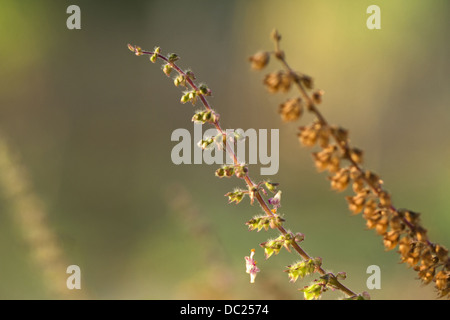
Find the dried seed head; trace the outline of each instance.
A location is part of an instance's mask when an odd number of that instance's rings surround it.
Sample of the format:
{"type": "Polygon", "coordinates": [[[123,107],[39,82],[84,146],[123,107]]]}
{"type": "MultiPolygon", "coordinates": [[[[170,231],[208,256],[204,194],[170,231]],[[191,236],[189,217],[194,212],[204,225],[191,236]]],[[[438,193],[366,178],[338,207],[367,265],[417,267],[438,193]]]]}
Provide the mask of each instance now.
{"type": "Polygon", "coordinates": [[[359,168],[355,167],[356,166],[351,166],[350,169],[350,177],[353,181],[353,183],[352,187],[354,192],[357,193],[361,192],[364,188],[365,186],[365,182],[363,178],[363,176],[359,168]]]}
{"type": "Polygon", "coordinates": [[[386,249],[387,250],[391,250],[395,248],[397,246],[399,238],[399,233],[395,231],[391,230],[384,235],[383,242],[386,249]]]}
{"type": "Polygon", "coordinates": [[[367,170],[364,174],[364,176],[367,182],[373,187],[377,189],[380,187],[380,178],[376,174],[372,172],[367,170]]]}
{"type": "Polygon", "coordinates": [[[426,266],[424,265],[420,265],[422,266],[417,266],[413,268],[415,269],[413,270],[418,271],[418,275],[421,280],[426,284],[430,283],[433,279],[435,274],[435,268],[426,266]]]}
{"type": "Polygon", "coordinates": [[[337,127],[333,126],[331,128],[333,134],[337,141],[340,145],[346,145],[348,142],[348,130],[345,129],[341,127],[337,127]]]}
{"type": "Polygon", "coordinates": [[[402,257],[407,257],[409,254],[412,248],[411,245],[411,239],[407,236],[406,236],[402,238],[401,239],[399,242],[399,248],[398,252],[400,253],[402,257]]]}
{"type": "Polygon", "coordinates": [[[315,160],[315,164],[318,171],[320,172],[321,171],[328,170],[331,172],[337,172],[340,168],[339,163],[340,165],[340,160],[338,155],[337,154],[337,147],[334,145],[329,145],[329,146],[325,148],[321,151],[320,152],[316,152],[312,154],[315,160]]]}
{"type": "Polygon", "coordinates": [[[362,163],[363,151],[357,148],[354,148],[350,150],[350,156],[351,160],[352,160],[358,164],[360,164],[362,163]]]}
{"type": "Polygon", "coordinates": [[[298,120],[302,114],[303,108],[302,102],[300,98],[292,98],[283,103],[279,105],[279,112],[283,121],[288,122],[298,120]]]}
{"type": "Polygon", "coordinates": [[[270,59],[270,55],[269,52],[264,51],[260,51],[248,58],[251,63],[251,67],[256,70],[260,70],[264,68],[268,64],[270,59]]]}
{"type": "Polygon", "coordinates": [[[365,219],[367,219],[371,218],[374,214],[376,210],[377,206],[376,202],[374,199],[370,199],[366,201],[363,213],[365,219]]]}
{"type": "Polygon", "coordinates": [[[362,191],[365,187],[364,181],[361,179],[357,179],[359,180],[355,180],[352,185],[352,188],[355,193],[358,193],[362,191]]]}
{"type": "Polygon", "coordinates": [[[281,81],[281,78],[278,72],[273,72],[266,75],[263,81],[263,83],[266,87],[269,92],[272,93],[276,93],[279,89],[281,81]]]}
{"type": "Polygon", "coordinates": [[[330,164],[328,167],[328,170],[333,173],[338,171],[340,168],[340,157],[336,154],[334,154],[331,159],[330,164]]]}
{"type": "Polygon", "coordinates": [[[378,219],[376,226],[375,227],[376,232],[380,235],[382,235],[386,234],[388,226],[389,221],[388,217],[384,216],[386,217],[382,217],[379,221],[378,219]]]}
{"type": "Polygon", "coordinates": [[[436,245],[434,249],[435,252],[440,261],[447,261],[448,257],[448,251],[445,247],[438,245],[436,245]]]}
{"type": "Polygon", "coordinates": [[[290,87],[292,82],[292,78],[290,74],[283,71],[279,71],[277,72],[273,72],[266,75],[263,81],[263,82],[267,89],[270,93],[275,93],[279,91],[280,90],[284,92],[288,91],[290,87]]]}
{"type": "Polygon", "coordinates": [[[308,89],[313,89],[313,79],[311,77],[306,75],[302,75],[301,79],[301,83],[308,89]]]}
{"type": "Polygon", "coordinates": [[[412,267],[414,267],[419,261],[420,260],[421,248],[414,243],[411,243],[411,247],[409,251],[406,255],[402,256],[402,262],[404,262],[408,264],[412,267]]]}
{"type": "Polygon", "coordinates": [[[390,228],[395,231],[399,232],[403,230],[404,230],[405,226],[400,217],[396,216],[395,216],[393,217],[392,217],[389,223],[390,228]]]}
{"type": "Polygon", "coordinates": [[[290,88],[292,83],[292,76],[288,73],[284,72],[280,72],[280,77],[281,81],[280,85],[280,89],[282,92],[286,92],[289,91],[290,88]]]}
{"type": "Polygon", "coordinates": [[[413,225],[419,223],[419,218],[420,214],[409,210],[404,209],[400,209],[399,212],[399,213],[403,215],[406,220],[413,225]]]}
{"type": "Polygon", "coordinates": [[[312,95],[312,99],[315,104],[320,104],[322,101],[322,96],[323,96],[325,92],[322,90],[316,90],[312,95]]]}
{"type": "Polygon", "coordinates": [[[389,194],[385,191],[381,191],[379,194],[380,205],[384,206],[385,207],[389,207],[391,204],[391,198],[389,194]]]}
{"type": "Polygon", "coordinates": [[[320,131],[321,125],[318,123],[312,123],[314,124],[304,127],[299,127],[300,132],[298,133],[298,137],[301,144],[309,147],[314,146],[317,141],[318,137],[318,132],[320,131]]]}
{"type": "Polygon", "coordinates": [[[427,241],[427,230],[420,226],[417,226],[415,229],[415,234],[417,238],[417,240],[422,242],[427,241]]]}
{"type": "Polygon", "coordinates": [[[329,178],[331,179],[331,186],[333,190],[342,191],[344,191],[347,187],[350,179],[349,175],[349,169],[347,168],[341,168],[333,177],[329,178]]]}
{"type": "Polygon", "coordinates": [[[329,144],[331,133],[329,126],[321,126],[320,130],[318,132],[318,138],[317,136],[318,143],[320,147],[325,148],[329,146],[329,144]]]}
{"type": "Polygon", "coordinates": [[[350,176],[352,180],[358,180],[362,178],[362,174],[360,170],[356,167],[355,166],[351,166],[350,169],[350,176]]]}
{"type": "Polygon", "coordinates": [[[363,192],[358,194],[354,196],[347,196],[346,199],[348,203],[349,207],[349,210],[356,214],[360,213],[364,207],[368,194],[367,192],[363,192]]]}
{"type": "Polygon", "coordinates": [[[450,291],[449,284],[450,272],[445,270],[442,270],[436,274],[436,286],[438,290],[443,291],[446,295],[450,291]]]}
{"type": "Polygon", "coordinates": [[[438,260],[436,256],[435,257],[431,251],[431,248],[427,247],[422,251],[421,258],[421,265],[426,265],[424,266],[430,267],[434,265],[438,260]]]}

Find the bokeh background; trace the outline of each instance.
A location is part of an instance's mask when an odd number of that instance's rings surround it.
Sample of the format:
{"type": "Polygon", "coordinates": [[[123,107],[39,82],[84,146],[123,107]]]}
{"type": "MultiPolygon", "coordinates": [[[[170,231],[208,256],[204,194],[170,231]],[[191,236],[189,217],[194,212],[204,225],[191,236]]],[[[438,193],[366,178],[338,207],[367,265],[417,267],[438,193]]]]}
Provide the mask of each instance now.
{"type": "MultiPolygon", "coordinates": [[[[298,258],[284,251],[266,261],[258,244],[277,234],[273,232],[248,232],[244,223],[260,210],[244,201],[238,206],[228,204],[224,194],[242,183],[238,180],[214,178],[215,165],[174,165],[171,161],[171,133],[178,128],[193,129],[191,119],[193,108],[179,103],[180,91],[148,58],[136,57],[125,47],[129,42],[150,50],[157,44],[164,52],[178,52],[181,66],[192,68],[199,80],[208,83],[213,92],[210,102],[221,115],[223,128],[280,129],[280,170],[271,180],[281,183],[283,194],[282,210],[290,230],[306,234],[304,249],[313,256],[322,256],[326,270],[348,272],[347,285],[355,291],[369,291],[373,299],[435,299],[433,286],[421,286],[414,271],[399,263],[398,253],[384,251],[381,238],[366,228],[363,218],[349,214],[344,196],[331,191],[325,174],[316,173],[309,150],[300,146],[296,138],[296,124],[283,124],[277,113],[277,105],[293,94],[270,96],[261,84],[264,73],[250,71],[247,58],[257,50],[273,48],[268,34],[276,27],[283,36],[282,44],[291,66],[314,77],[316,85],[326,92],[321,108],[330,122],[350,129],[351,142],[365,151],[365,167],[380,174],[396,205],[421,212],[431,240],[449,246],[450,208],[450,46],[448,41],[450,2],[442,0],[353,1],[242,1],[62,1],[0,0],[0,14],[0,298],[5,299],[270,299],[303,299],[297,289],[312,282],[312,277],[291,285],[283,269],[298,258]],[[72,263],[81,267],[82,289],[74,293],[65,289],[66,267],[72,263]],[[243,258],[255,247],[260,272],[254,285],[250,285],[243,258]],[[381,290],[366,289],[366,268],[373,263],[381,267],[381,290]],[[81,7],[81,30],[66,29],[67,7],[72,3],[81,7]],[[366,8],[373,3],[381,7],[381,30],[368,30],[366,8]]],[[[341,298],[340,293],[328,293],[323,299],[341,298]]],[[[259,166],[249,168],[253,177],[258,178],[259,166]]],[[[312,120],[307,115],[300,123],[305,124],[312,120]]],[[[279,68],[272,62],[269,71],[279,68]]]]}

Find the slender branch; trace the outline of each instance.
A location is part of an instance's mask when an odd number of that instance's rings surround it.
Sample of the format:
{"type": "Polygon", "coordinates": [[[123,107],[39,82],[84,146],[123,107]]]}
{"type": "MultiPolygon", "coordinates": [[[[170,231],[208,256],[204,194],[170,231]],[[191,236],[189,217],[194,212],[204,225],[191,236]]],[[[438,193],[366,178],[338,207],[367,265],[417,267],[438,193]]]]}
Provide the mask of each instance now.
{"type": "MultiPolygon", "coordinates": [[[[165,62],[183,78],[196,93],[206,110],[212,111],[212,107],[198,86],[194,82],[189,74],[181,69],[176,63],[169,58],[162,55],[157,51],[143,51],[138,47],[129,46],[130,50],[134,51],[136,55],[148,55],[153,58],[152,62],[158,58],[165,62]]],[[[253,196],[257,201],[267,216],[274,217],[275,215],[269,207],[266,201],[262,196],[258,186],[251,180],[247,170],[245,174],[242,178],[245,182],[253,196]]],[[[319,265],[315,269],[318,273],[324,276],[329,276],[330,280],[329,283],[335,288],[341,291],[350,297],[357,297],[357,294],[342,284],[334,274],[328,273],[319,265]]],[[[235,166],[241,166],[236,155],[233,150],[227,142],[226,133],[220,126],[219,118],[217,117],[212,122],[218,133],[225,137],[223,143],[227,152],[232,159],[235,166]]],[[[311,260],[311,258],[300,246],[296,241],[292,241],[290,244],[299,255],[305,260],[311,260]]],[[[286,236],[290,233],[280,224],[276,226],[276,227],[282,235],[286,236]]]]}

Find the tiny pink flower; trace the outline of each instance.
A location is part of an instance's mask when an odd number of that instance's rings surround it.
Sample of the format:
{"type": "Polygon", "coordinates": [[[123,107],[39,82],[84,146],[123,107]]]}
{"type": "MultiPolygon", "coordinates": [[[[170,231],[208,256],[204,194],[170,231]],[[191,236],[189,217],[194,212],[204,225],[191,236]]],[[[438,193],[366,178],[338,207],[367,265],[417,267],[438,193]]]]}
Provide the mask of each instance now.
{"type": "Polygon", "coordinates": [[[275,209],[279,208],[281,205],[281,191],[278,191],[276,195],[268,200],[269,204],[271,204],[274,208],[275,209]]]}
{"type": "Polygon", "coordinates": [[[246,256],[245,258],[246,264],[246,273],[250,274],[250,283],[254,283],[257,273],[261,271],[260,270],[256,265],[256,261],[252,258],[255,254],[255,249],[252,249],[251,252],[250,256],[246,256]]]}

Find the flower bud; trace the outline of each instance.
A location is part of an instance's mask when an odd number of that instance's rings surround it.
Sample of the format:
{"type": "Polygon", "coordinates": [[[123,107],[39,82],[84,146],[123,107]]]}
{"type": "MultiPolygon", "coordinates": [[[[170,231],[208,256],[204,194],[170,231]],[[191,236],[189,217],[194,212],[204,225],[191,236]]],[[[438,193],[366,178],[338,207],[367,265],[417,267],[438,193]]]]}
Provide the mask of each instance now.
{"type": "Polygon", "coordinates": [[[203,139],[198,142],[197,145],[204,150],[212,147],[213,145],[214,147],[213,141],[214,143],[214,138],[209,138],[207,139],[203,139]]]}
{"type": "Polygon", "coordinates": [[[222,168],[220,168],[216,170],[215,173],[216,176],[222,178],[225,174],[225,170],[222,168]]]}
{"type": "Polygon", "coordinates": [[[269,191],[274,192],[276,191],[276,187],[280,184],[278,183],[273,183],[266,181],[265,184],[266,187],[269,191]]]}
{"type": "Polygon", "coordinates": [[[346,273],[347,272],[339,272],[336,274],[336,278],[339,280],[345,280],[347,276],[346,273]]]}
{"type": "Polygon", "coordinates": [[[303,291],[305,300],[308,300],[319,299],[324,289],[324,285],[320,283],[315,283],[315,284],[308,286],[298,290],[303,291]]]}
{"type": "Polygon", "coordinates": [[[191,70],[187,70],[185,71],[186,77],[187,77],[192,80],[195,80],[196,78],[194,74],[191,70]]]}
{"type": "Polygon", "coordinates": [[[248,170],[248,168],[243,165],[242,165],[235,167],[235,173],[236,177],[240,178],[244,178],[247,174],[248,170]]]}
{"type": "Polygon", "coordinates": [[[175,62],[175,61],[179,60],[179,56],[178,55],[174,53],[170,53],[167,57],[168,61],[171,63],[175,62]]]}
{"type": "Polygon", "coordinates": [[[163,72],[168,76],[170,76],[170,74],[172,71],[172,66],[169,64],[165,64],[163,67],[163,72]]]}
{"type": "Polygon", "coordinates": [[[269,204],[270,204],[275,208],[277,209],[278,208],[281,206],[281,198],[282,190],[278,191],[276,195],[272,198],[268,199],[269,204]]]}
{"type": "Polygon", "coordinates": [[[201,84],[199,87],[199,93],[205,96],[209,96],[211,95],[211,91],[205,84],[201,84]]]}
{"type": "Polygon", "coordinates": [[[135,46],[135,51],[134,51],[136,56],[138,56],[142,55],[142,51],[141,47],[137,46],[135,46]]]}
{"type": "Polygon", "coordinates": [[[238,190],[236,190],[232,192],[228,192],[228,193],[224,195],[227,196],[229,200],[229,203],[235,202],[237,204],[241,202],[244,197],[246,193],[246,191],[237,189],[238,190]]]}
{"type": "Polygon", "coordinates": [[[189,101],[189,93],[185,93],[181,98],[180,102],[184,104],[185,103],[189,101]]]}
{"type": "Polygon", "coordinates": [[[275,28],[271,33],[271,35],[270,35],[272,39],[273,40],[277,42],[281,40],[281,36],[275,28]]]}
{"type": "Polygon", "coordinates": [[[324,95],[324,91],[322,90],[319,90],[315,91],[312,95],[312,99],[315,104],[320,104],[322,101],[322,96],[324,95]]]}

